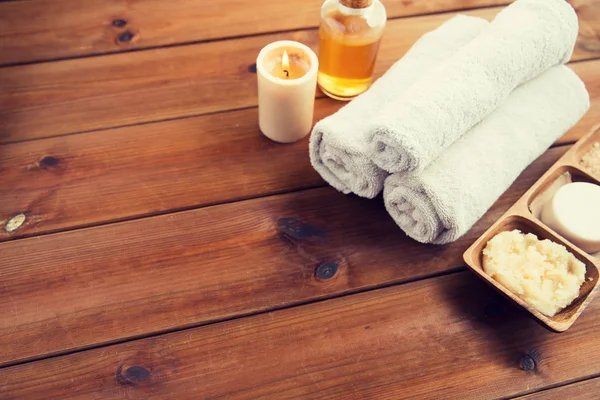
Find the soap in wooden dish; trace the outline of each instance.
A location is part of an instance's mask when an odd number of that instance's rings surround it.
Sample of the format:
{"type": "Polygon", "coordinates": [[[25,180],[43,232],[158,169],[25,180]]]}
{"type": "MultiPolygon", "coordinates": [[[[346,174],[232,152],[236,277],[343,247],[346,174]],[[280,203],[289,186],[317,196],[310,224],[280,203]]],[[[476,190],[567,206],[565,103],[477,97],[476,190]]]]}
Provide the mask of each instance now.
{"type": "Polygon", "coordinates": [[[572,166],[566,165],[558,168],[540,184],[539,188],[531,197],[528,207],[534,217],[547,227],[566,239],[587,253],[593,255],[600,251],[600,182],[584,171],[572,166]],[[572,198],[577,191],[573,191],[577,185],[581,185],[587,193],[578,198],[572,198]],[[565,197],[563,192],[569,188],[569,196],[565,197]],[[563,202],[559,201],[561,193],[563,202]]]}

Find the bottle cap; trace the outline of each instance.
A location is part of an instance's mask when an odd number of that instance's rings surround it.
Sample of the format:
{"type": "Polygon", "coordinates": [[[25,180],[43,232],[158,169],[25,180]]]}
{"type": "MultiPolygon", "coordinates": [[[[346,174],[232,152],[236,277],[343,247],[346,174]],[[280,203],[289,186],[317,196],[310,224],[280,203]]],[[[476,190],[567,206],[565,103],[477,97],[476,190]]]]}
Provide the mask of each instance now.
{"type": "Polygon", "coordinates": [[[351,8],[357,9],[366,8],[371,6],[373,2],[373,0],[339,0],[342,5],[346,7],[351,8]]]}

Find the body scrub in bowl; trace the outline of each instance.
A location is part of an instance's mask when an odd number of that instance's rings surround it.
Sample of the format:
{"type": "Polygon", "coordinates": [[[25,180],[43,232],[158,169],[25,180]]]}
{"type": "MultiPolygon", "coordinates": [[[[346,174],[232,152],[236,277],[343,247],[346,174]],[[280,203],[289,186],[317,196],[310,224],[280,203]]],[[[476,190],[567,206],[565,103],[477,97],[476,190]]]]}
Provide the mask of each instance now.
{"type": "Polygon", "coordinates": [[[500,232],[489,241],[483,251],[483,268],[486,273],[520,298],[546,316],[552,317],[568,306],[579,296],[580,288],[585,279],[586,265],[580,261],[563,246],[548,240],[539,240],[533,233],[524,234],[518,230],[500,232]]]}

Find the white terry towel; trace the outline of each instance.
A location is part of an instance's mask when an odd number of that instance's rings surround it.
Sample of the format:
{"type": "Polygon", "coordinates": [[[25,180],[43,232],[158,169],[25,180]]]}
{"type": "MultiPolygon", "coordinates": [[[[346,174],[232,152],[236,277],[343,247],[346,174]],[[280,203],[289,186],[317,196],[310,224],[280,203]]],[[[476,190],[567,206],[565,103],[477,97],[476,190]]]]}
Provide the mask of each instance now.
{"type": "Polygon", "coordinates": [[[372,198],[378,195],[383,187],[384,180],[389,174],[376,166],[367,156],[367,143],[368,129],[380,108],[391,98],[396,97],[412,84],[418,77],[448,58],[483,31],[490,24],[481,18],[458,15],[420,38],[404,56],[397,62],[367,91],[352,101],[334,114],[318,122],[313,129],[310,141],[310,156],[313,167],[331,186],[346,194],[352,192],[363,197],[372,198]]]}
{"type": "Polygon", "coordinates": [[[517,0],[500,12],[484,32],[461,49],[451,58],[421,78],[400,97],[386,105],[386,109],[373,127],[369,145],[369,156],[378,166],[390,172],[413,171],[422,170],[456,140],[493,111],[516,87],[554,66],[566,63],[572,55],[578,32],[578,22],[575,10],[564,0],[517,0]]]}
{"type": "Polygon", "coordinates": [[[590,107],[590,100],[584,84],[572,70],[565,66],[557,66],[518,88],[489,116],[451,146],[435,161],[420,173],[404,173],[391,175],[385,182],[384,197],[386,208],[395,221],[406,234],[416,240],[424,243],[445,244],[455,241],[468,231],[483,215],[527,166],[576,123],[590,107]]]}

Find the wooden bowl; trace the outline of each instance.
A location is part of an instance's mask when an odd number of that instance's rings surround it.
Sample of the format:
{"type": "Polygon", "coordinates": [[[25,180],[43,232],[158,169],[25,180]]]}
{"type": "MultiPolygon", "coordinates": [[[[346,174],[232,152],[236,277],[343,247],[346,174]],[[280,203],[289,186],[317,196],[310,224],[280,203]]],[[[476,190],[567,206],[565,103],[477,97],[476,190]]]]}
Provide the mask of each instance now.
{"type": "Polygon", "coordinates": [[[573,181],[584,181],[600,185],[600,177],[596,177],[583,170],[580,164],[581,158],[591,147],[595,143],[600,141],[600,126],[581,139],[562,157],[495,223],[479,238],[470,246],[464,254],[464,260],[471,270],[492,287],[527,311],[546,327],[556,332],[564,332],[571,326],[592,300],[599,286],[600,260],[588,254],[544,224],[532,214],[530,207],[533,201],[556,181],[565,171],[570,173],[573,181]],[[580,290],[579,296],[567,307],[559,312],[553,317],[549,317],[541,313],[487,274],[483,269],[483,250],[491,238],[504,231],[510,231],[518,228],[521,232],[535,234],[540,240],[547,239],[564,246],[579,260],[586,265],[586,278],[580,290]]]}

